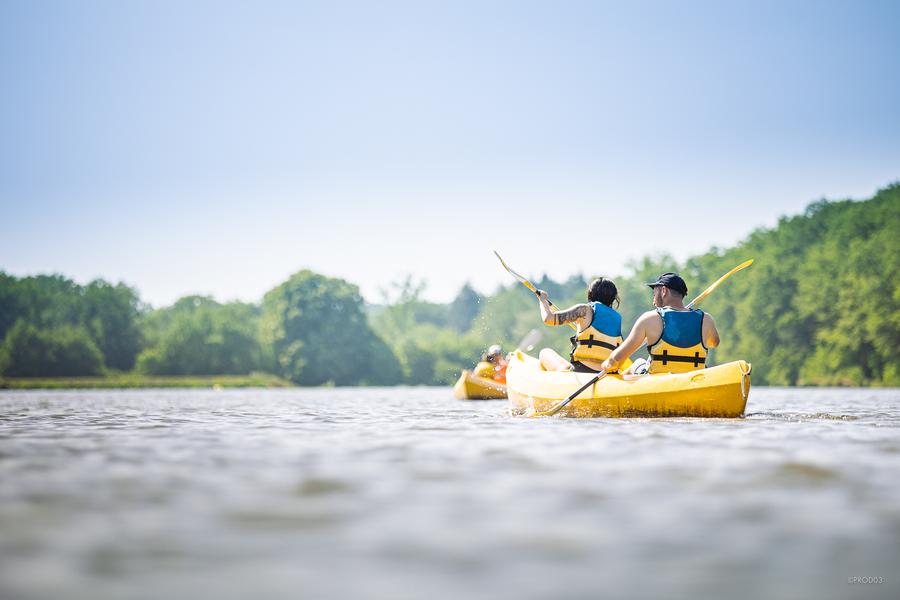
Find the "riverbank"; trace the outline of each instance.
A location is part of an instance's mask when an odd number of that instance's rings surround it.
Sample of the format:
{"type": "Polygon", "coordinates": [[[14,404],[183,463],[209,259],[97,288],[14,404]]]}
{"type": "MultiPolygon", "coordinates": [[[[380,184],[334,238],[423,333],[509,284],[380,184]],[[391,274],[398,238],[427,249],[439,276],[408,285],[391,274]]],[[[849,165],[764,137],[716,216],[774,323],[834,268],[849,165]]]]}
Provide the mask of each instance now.
{"type": "Polygon", "coordinates": [[[246,375],[178,376],[154,376],[131,373],[92,377],[52,377],[30,378],[12,378],[0,377],[0,389],[117,389],[140,388],[206,388],[293,387],[292,382],[270,374],[257,372],[246,375]]]}

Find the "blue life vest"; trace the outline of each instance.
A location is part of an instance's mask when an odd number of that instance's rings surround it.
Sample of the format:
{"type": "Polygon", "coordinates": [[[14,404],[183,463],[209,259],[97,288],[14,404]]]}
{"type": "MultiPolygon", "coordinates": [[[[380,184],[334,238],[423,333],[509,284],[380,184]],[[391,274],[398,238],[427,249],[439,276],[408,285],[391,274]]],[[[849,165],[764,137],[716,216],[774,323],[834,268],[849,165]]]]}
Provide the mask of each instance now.
{"type": "Polygon", "coordinates": [[[593,311],[593,318],[590,326],[579,332],[571,339],[573,346],[571,357],[573,361],[589,360],[602,361],[606,359],[614,349],[621,345],[623,340],[621,328],[622,324],[621,315],[614,309],[600,302],[591,302],[590,305],[593,311]]]}
{"type": "Polygon", "coordinates": [[[663,330],[660,339],[648,346],[651,359],[649,373],[667,372],[678,373],[705,368],[708,353],[702,338],[703,311],[696,309],[688,311],[680,311],[669,308],[658,308],[657,312],[662,320],[663,330]]]}

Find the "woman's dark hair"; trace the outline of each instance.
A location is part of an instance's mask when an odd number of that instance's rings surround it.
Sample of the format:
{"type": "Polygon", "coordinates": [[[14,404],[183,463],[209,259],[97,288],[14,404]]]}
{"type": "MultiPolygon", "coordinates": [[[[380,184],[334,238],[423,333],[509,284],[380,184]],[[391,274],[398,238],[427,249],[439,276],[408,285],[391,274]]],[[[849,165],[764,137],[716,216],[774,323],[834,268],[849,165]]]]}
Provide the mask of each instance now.
{"type": "Polygon", "coordinates": [[[599,302],[608,306],[612,307],[614,301],[617,309],[619,305],[619,300],[617,287],[612,280],[601,277],[592,281],[588,288],[588,302],[599,302]]]}

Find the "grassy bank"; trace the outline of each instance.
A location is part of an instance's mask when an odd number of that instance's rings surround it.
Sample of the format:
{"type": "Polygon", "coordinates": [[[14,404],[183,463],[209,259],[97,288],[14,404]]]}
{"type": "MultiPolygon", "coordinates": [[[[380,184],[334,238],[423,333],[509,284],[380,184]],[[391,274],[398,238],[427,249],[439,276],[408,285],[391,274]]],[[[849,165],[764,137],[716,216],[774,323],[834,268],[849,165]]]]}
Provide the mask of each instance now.
{"type": "Polygon", "coordinates": [[[291,383],[274,375],[263,373],[254,373],[247,375],[181,376],[151,376],[131,373],[93,377],[0,378],[0,389],[81,389],[122,388],[217,388],[272,387],[293,387],[291,383]]]}

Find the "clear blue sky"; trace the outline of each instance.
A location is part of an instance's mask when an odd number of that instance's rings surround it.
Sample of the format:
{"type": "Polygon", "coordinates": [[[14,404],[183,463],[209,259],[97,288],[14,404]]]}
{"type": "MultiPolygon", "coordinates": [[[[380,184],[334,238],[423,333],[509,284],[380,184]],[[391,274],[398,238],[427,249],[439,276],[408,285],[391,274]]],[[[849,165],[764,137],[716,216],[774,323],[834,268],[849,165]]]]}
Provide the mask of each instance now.
{"type": "Polygon", "coordinates": [[[19,275],[59,271],[82,282],[99,276],[133,285],[157,307],[192,292],[253,301],[297,269],[309,268],[358,283],[369,301],[379,300],[378,288],[409,273],[428,280],[431,299],[448,301],[466,279],[485,292],[508,280],[489,252],[495,247],[523,272],[557,276],[623,273],[628,260],[664,250],[681,259],[716,245],[726,246],[819,198],[865,198],[900,175],[900,2],[644,2],[624,7],[622,2],[67,2],[5,0],[0,9],[0,269],[19,275]]]}

